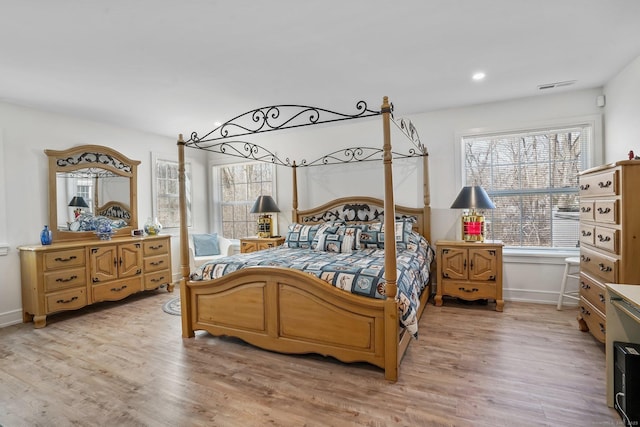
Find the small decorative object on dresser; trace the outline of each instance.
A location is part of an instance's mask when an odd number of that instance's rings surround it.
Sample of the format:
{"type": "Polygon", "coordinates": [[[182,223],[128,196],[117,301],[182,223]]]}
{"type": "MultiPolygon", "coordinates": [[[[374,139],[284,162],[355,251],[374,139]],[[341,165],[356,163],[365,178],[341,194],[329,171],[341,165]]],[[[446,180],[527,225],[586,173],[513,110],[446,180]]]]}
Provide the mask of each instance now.
{"type": "Polygon", "coordinates": [[[41,232],[40,239],[42,245],[50,245],[52,242],[52,233],[50,229],[48,227],[46,224],[41,232]]]}
{"type": "Polygon", "coordinates": [[[606,336],[605,283],[618,283],[627,284],[640,283],[640,269],[637,264],[640,253],[640,222],[637,215],[640,210],[640,200],[636,194],[640,186],[640,162],[633,160],[625,160],[583,171],[579,176],[580,217],[580,295],[578,321],[580,330],[590,332],[598,341],[605,343],[606,336]]]}
{"type": "Polygon", "coordinates": [[[240,239],[240,249],[241,253],[246,253],[253,252],[265,249],[276,247],[284,244],[285,238],[281,236],[274,237],[265,238],[257,237],[246,237],[240,239]]]}
{"type": "Polygon", "coordinates": [[[502,258],[502,249],[503,245],[501,241],[468,242],[460,241],[447,241],[441,240],[436,242],[437,252],[437,291],[435,299],[435,306],[442,306],[444,295],[456,297],[469,301],[485,299],[493,299],[496,303],[495,311],[503,311],[504,302],[502,294],[503,289],[502,282],[503,267],[502,258]]]}

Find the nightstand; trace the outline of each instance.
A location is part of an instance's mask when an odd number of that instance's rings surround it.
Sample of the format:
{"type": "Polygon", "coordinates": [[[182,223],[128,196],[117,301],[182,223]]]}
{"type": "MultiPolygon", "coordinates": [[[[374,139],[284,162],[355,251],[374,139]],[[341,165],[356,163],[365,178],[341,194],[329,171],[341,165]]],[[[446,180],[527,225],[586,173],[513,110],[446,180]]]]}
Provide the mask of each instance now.
{"type": "Polygon", "coordinates": [[[279,246],[283,244],[285,240],[285,238],[281,236],[264,238],[258,237],[246,237],[240,239],[240,253],[247,253],[275,247],[279,246]]]}
{"type": "Polygon", "coordinates": [[[502,253],[503,243],[499,241],[469,242],[461,241],[447,241],[441,240],[436,242],[437,252],[437,291],[435,299],[435,306],[442,306],[444,295],[451,296],[470,301],[484,299],[492,299],[496,301],[496,311],[502,311],[504,305],[502,279],[503,272],[502,253]]]}

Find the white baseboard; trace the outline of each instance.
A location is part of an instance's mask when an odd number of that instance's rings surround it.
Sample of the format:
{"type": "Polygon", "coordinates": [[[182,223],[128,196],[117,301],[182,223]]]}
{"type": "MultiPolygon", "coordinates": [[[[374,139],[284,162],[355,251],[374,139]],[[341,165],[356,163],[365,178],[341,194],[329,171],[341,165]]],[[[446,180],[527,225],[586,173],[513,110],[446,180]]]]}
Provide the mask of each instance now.
{"type": "Polygon", "coordinates": [[[15,310],[3,313],[0,313],[0,328],[6,327],[12,325],[22,323],[23,319],[22,318],[22,309],[17,309],[19,310],[15,310]]]}

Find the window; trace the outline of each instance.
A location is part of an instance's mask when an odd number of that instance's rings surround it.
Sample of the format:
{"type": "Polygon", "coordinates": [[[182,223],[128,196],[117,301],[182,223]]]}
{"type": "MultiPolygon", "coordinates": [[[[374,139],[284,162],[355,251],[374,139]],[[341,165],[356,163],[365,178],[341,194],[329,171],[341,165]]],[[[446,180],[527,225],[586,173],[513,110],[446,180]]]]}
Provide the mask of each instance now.
{"type": "Polygon", "coordinates": [[[258,215],[248,213],[259,195],[273,195],[274,185],[274,165],[270,163],[256,162],[221,166],[214,166],[213,171],[216,193],[214,197],[214,209],[216,213],[217,228],[226,238],[235,239],[258,234],[257,223],[258,215]]]}
{"type": "Polygon", "coordinates": [[[507,247],[574,248],[578,246],[579,237],[578,190],[578,173],[586,168],[594,125],[586,124],[573,126],[499,134],[463,136],[462,140],[464,163],[464,185],[481,185],[496,205],[496,209],[485,211],[488,238],[502,240],[507,247]]]}
{"type": "MultiPolygon", "coordinates": [[[[154,215],[163,228],[179,228],[180,222],[178,161],[166,160],[154,155],[153,157],[154,171],[154,176],[152,181],[155,188],[153,189],[154,215]]],[[[185,179],[187,206],[187,225],[191,227],[191,164],[185,160],[185,179]]]]}

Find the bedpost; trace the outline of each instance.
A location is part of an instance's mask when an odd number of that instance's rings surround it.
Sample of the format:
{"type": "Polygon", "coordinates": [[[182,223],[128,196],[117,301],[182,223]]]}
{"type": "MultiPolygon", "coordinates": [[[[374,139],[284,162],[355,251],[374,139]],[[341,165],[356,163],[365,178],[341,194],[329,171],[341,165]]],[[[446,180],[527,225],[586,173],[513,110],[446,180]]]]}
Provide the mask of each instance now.
{"type": "Polygon", "coordinates": [[[292,168],[293,193],[292,194],[292,205],[293,209],[292,214],[292,222],[298,222],[298,201],[297,178],[297,166],[295,161],[293,161],[292,168]]]}
{"type": "Polygon", "coordinates": [[[185,143],[183,139],[183,135],[179,134],[177,145],[178,145],[178,161],[179,183],[180,232],[180,280],[179,285],[180,289],[181,307],[182,337],[187,338],[195,336],[191,323],[191,304],[184,303],[190,300],[190,290],[186,283],[189,279],[190,268],[189,264],[188,231],[186,201],[185,167],[184,154],[185,143]]]}
{"type": "Polygon", "coordinates": [[[400,361],[398,354],[399,338],[399,330],[398,307],[396,300],[397,288],[397,270],[395,228],[395,206],[393,190],[391,139],[390,134],[390,121],[391,107],[385,95],[381,108],[383,121],[383,134],[384,194],[385,272],[385,288],[386,292],[385,309],[385,379],[392,381],[397,381],[400,361]]]}
{"type": "Polygon", "coordinates": [[[423,221],[422,228],[423,226],[423,234],[427,240],[427,241],[431,242],[431,231],[430,227],[431,221],[430,196],[429,168],[428,154],[425,152],[423,158],[423,201],[424,205],[423,210],[424,210],[423,221]]]}

